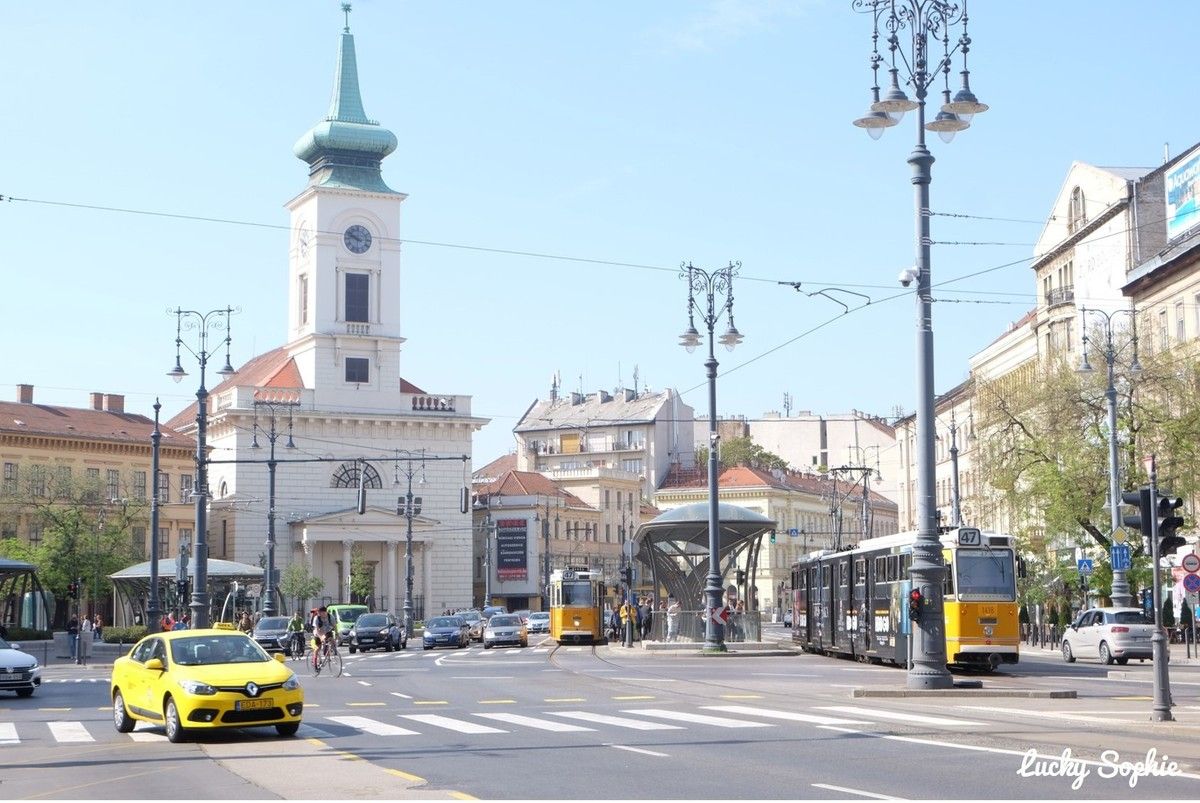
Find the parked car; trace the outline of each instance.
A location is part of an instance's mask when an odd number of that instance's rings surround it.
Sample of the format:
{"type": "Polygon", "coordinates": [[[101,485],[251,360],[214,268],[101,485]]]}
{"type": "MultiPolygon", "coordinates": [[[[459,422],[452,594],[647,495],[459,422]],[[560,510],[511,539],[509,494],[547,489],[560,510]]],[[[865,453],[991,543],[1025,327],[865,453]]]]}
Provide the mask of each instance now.
{"type": "Polygon", "coordinates": [[[327,606],[328,613],[333,620],[338,634],[338,646],[347,644],[349,639],[349,633],[358,617],[369,610],[366,605],[358,604],[336,604],[327,606]]]}
{"type": "Polygon", "coordinates": [[[514,612],[514,615],[519,616],[527,625],[531,611],[527,609],[523,609],[514,612]]]}
{"type": "Polygon", "coordinates": [[[20,643],[12,643],[0,638],[0,690],[14,692],[20,697],[30,697],[41,684],[41,667],[35,657],[22,651],[20,643]]]}
{"type": "Polygon", "coordinates": [[[522,619],[516,614],[495,614],[489,620],[484,631],[483,642],[484,650],[503,644],[512,644],[527,648],[528,642],[527,627],[522,619]]]}
{"type": "Polygon", "coordinates": [[[293,736],[299,729],[304,702],[303,690],[295,673],[285,664],[283,654],[268,655],[250,636],[232,629],[216,628],[172,631],[149,635],[140,640],[129,653],[115,660],[111,674],[110,694],[114,726],[118,732],[129,733],[139,720],[164,726],[170,742],[184,742],[193,730],[274,726],[279,736],[293,736]]]}
{"type": "Polygon", "coordinates": [[[422,640],[424,650],[428,650],[438,646],[452,646],[458,648],[468,647],[470,640],[470,626],[460,615],[432,617],[425,622],[422,640]]]}
{"type": "Polygon", "coordinates": [[[457,612],[457,615],[461,617],[466,621],[470,628],[470,636],[471,640],[482,641],[483,637],[483,631],[486,620],[480,611],[472,609],[457,612]]]}
{"type": "Polygon", "coordinates": [[[491,605],[483,607],[482,614],[486,619],[497,613],[507,613],[507,610],[505,606],[496,606],[491,605]]]}
{"type": "Polygon", "coordinates": [[[352,655],[358,650],[366,651],[375,648],[383,648],[387,651],[406,649],[407,635],[403,626],[392,613],[365,613],[360,615],[349,632],[349,651],[352,655]]]}
{"type": "Polygon", "coordinates": [[[280,652],[290,655],[291,647],[291,635],[287,630],[290,619],[285,616],[271,616],[260,619],[252,633],[252,639],[269,653],[280,652]]]}
{"type": "Polygon", "coordinates": [[[550,624],[550,616],[549,612],[530,612],[527,624],[527,629],[529,633],[548,633],[550,624]]]}
{"type": "Polygon", "coordinates": [[[784,627],[792,627],[793,623],[793,611],[789,609],[783,613],[783,623],[784,627]]]}
{"type": "Polygon", "coordinates": [[[1130,658],[1152,659],[1151,640],[1155,630],[1155,625],[1140,608],[1103,607],[1085,610],[1064,633],[1061,648],[1064,660],[1070,664],[1078,658],[1099,658],[1102,663],[1111,664],[1114,660],[1121,665],[1127,664],[1130,658]]]}

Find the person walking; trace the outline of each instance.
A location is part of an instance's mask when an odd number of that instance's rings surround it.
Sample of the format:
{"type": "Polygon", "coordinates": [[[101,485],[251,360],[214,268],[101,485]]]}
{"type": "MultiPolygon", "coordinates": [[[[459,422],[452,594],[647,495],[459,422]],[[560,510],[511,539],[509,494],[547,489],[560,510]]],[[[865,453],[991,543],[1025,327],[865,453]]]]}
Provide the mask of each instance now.
{"type": "Polygon", "coordinates": [[[94,639],[98,641],[102,640],[102,633],[103,621],[102,616],[97,612],[94,617],[93,630],[94,639]]]}
{"type": "Polygon", "coordinates": [[[610,641],[619,641],[621,637],[620,634],[620,625],[621,621],[618,604],[614,602],[608,616],[608,629],[610,641]]]}
{"type": "Polygon", "coordinates": [[[70,657],[74,661],[77,657],[78,644],[79,634],[79,621],[77,615],[72,614],[67,625],[67,629],[70,657]]]}
{"type": "Polygon", "coordinates": [[[668,597],[668,603],[666,609],[667,631],[667,641],[672,642],[678,640],[678,629],[680,616],[682,609],[678,601],[673,597],[668,597]]]}
{"type": "Polygon", "coordinates": [[[652,602],[650,597],[645,597],[642,600],[638,610],[639,616],[639,623],[641,634],[641,639],[644,641],[648,639],[651,629],[653,610],[652,602]]]}

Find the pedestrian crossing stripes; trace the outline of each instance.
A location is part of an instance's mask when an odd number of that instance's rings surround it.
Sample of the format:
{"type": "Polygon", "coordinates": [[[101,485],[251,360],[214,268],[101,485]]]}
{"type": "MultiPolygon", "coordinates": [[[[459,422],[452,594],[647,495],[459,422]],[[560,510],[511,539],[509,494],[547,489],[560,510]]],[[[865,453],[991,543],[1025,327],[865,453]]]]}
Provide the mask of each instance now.
{"type": "MultiPolygon", "coordinates": [[[[334,715],[313,716],[301,723],[300,737],[333,740],[359,734],[390,738],[420,738],[447,732],[487,738],[523,730],[586,734],[604,731],[661,731],[693,729],[763,729],[802,726],[830,727],[845,726],[886,728],[901,723],[951,730],[984,725],[979,721],[860,706],[817,706],[808,712],[747,705],[725,704],[688,707],[642,707],[620,708],[615,714],[583,709],[556,709],[525,714],[500,711],[468,711],[454,714],[373,712],[376,716],[334,715]]],[[[49,741],[72,744],[128,739],[138,742],[166,741],[164,728],[140,722],[129,734],[117,734],[108,718],[92,720],[56,720],[48,722],[0,722],[0,749],[27,741],[49,741]]]]}

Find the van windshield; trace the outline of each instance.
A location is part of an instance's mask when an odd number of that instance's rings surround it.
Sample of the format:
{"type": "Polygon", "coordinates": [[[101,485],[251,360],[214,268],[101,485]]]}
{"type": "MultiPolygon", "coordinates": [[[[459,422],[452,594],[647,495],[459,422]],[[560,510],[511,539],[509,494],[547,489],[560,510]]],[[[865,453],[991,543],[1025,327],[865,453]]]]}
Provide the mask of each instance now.
{"type": "Polygon", "coordinates": [[[356,621],[358,617],[368,610],[364,607],[360,608],[340,608],[336,610],[337,617],[340,622],[345,622],[352,623],[356,621]]]}

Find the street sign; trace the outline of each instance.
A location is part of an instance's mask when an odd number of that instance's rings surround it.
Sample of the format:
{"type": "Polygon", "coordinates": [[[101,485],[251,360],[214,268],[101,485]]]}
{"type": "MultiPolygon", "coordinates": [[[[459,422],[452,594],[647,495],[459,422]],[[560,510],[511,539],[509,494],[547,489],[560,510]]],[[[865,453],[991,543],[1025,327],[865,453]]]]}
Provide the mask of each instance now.
{"type": "Polygon", "coordinates": [[[798,528],[789,528],[788,533],[789,537],[798,537],[799,533],[798,528]]]}
{"type": "Polygon", "coordinates": [[[720,625],[725,625],[728,621],[729,611],[727,607],[723,606],[708,609],[709,619],[714,623],[720,625]]]}
{"type": "Polygon", "coordinates": [[[1112,541],[1116,544],[1125,544],[1128,539],[1128,532],[1122,527],[1118,527],[1112,532],[1112,541]]]}
{"type": "Polygon", "coordinates": [[[1094,566],[1092,559],[1080,559],[1077,561],[1078,573],[1086,575],[1092,573],[1094,566]]]}
{"type": "Polygon", "coordinates": [[[1189,592],[1200,592],[1200,575],[1192,573],[1185,575],[1182,582],[1184,589],[1189,592]]]}
{"type": "Polygon", "coordinates": [[[1120,544],[1114,544],[1111,549],[1110,557],[1111,559],[1111,568],[1115,571],[1128,570],[1131,566],[1131,549],[1128,545],[1120,544]]]}
{"type": "Polygon", "coordinates": [[[1183,557],[1181,563],[1182,567],[1186,572],[1193,573],[1200,572],[1200,555],[1193,553],[1189,553],[1183,557]]]}

